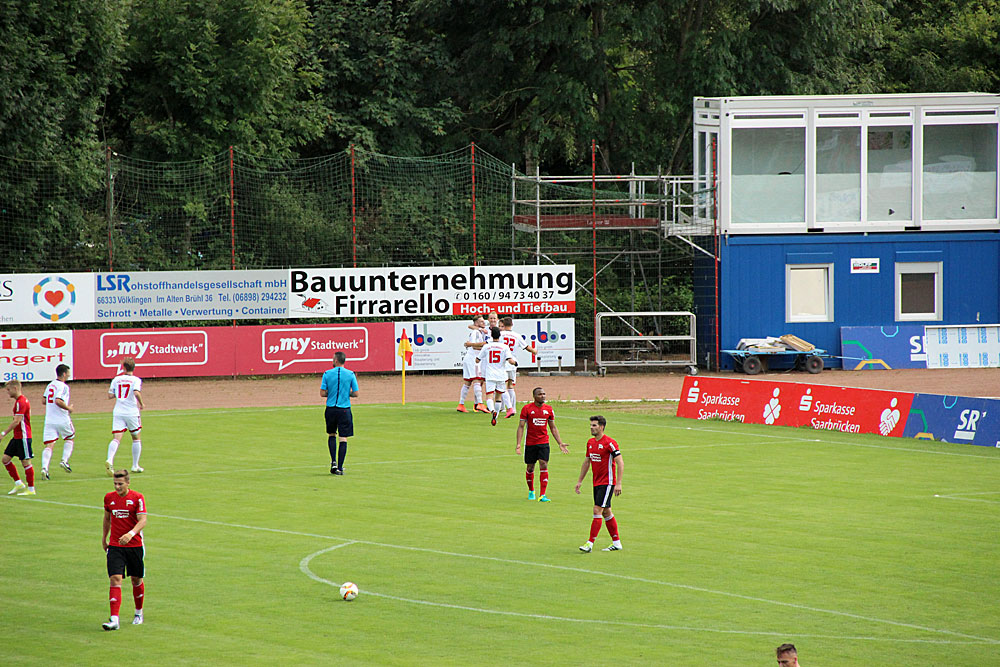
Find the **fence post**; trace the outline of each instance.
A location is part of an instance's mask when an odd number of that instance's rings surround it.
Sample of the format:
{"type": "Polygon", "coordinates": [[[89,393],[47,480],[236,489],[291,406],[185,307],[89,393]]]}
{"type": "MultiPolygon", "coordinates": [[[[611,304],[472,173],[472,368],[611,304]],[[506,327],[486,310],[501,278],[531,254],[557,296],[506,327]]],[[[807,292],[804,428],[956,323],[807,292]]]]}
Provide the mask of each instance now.
{"type": "Polygon", "coordinates": [[[713,255],[714,271],[714,291],[715,301],[714,324],[714,339],[715,371],[718,372],[720,368],[720,342],[719,321],[720,317],[719,290],[719,276],[720,248],[718,228],[718,186],[717,163],[717,137],[712,138],[712,176],[713,198],[713,241],[714,251],[713,255]]]}
{"type": "Polygon", "coordinates": [[[108,234],[108,268],[109,272],[113,272],[113,207],[114,203],[113,186],[113,177],[111,163],[112,150],[110,146],[106,146],[106,178],[107,182],[106,201],[106,214],[108,234]]]}
{"type": "Polygon", "coordinates": [[[353,268],[357,268],[356,251],[356,192],[355,169],[355,153],[353,142],[350,146],[351,174],[351,209],[352,231],[352,264],[353,268]]]}
{"type": "Polygon", "coordinates": [[[234,153],[233,146],[229,146],[230,187],[230,211],[231,233],[231,269],[236,270],[235,257],[235,209],[234,186],[234,153]]]}
{"type": "Polygon", "coordinates": [[[592,140],[592,283],[593,305],[593,327],[594,347],[595,361],[597,358],[597,281],[596,258],[596,140],[592,140]]]}

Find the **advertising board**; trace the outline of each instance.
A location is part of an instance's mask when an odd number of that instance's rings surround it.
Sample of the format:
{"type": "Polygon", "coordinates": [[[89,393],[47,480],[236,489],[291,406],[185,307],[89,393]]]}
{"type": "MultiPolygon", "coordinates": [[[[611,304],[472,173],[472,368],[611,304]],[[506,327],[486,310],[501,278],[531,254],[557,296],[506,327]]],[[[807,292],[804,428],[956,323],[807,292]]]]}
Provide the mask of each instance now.
{"type": "Polygon", "coordinates": [[[0,274],[0,325],[14,325],[69,324],[94,321],[94,273],[60,273],[34,274],[0,274]]]}
{"type": "Polygon", "coordinates": [[[55,378],[55,367],[60,364],[70,365],[72,378],[74,364],[72,332],[67,330],[55,330],[53,331],[16,331],[0,332],[0,382],[18,380],[23,382],[40,381],[49,381],[55,378]]]}
{"type": "Polygon", "coordinates": [[[842,354],[844,358],[843,366],[845,370],[860,370],[922,368],[927,368],[927,359],[923,325],[890,325],[888,326],[871,326],[841,327],[840,332],[842,354]]]}

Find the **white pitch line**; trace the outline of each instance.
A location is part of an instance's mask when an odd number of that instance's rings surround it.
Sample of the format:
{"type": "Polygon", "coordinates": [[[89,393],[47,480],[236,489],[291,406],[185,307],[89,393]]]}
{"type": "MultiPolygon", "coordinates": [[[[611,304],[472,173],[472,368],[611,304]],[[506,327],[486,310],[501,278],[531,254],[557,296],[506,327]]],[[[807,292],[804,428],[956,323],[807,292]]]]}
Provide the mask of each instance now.
{"type": "MultiPolygon", "coordinates": [[[[782,632],[739,630],[703,627],[645,623],[599,619],[588,619],[510,611],[407,598],[373,591],[366,589],[360,589],[364,594],[400,602],[495,615],[587,624],[598,624],[602,626],[615,626],[724,634],[844,640],[893,642],[900,643],[921,643],[955,645],[975,645],[992,644],[992,641],[965,641],[906,638],[890,638],[863,636],[803,634],[795,632],[782,632]]],[[[341,585],[316,575],[308,566],[314,558],[337,549],[359,543],[356,539],[317,551],[304,557],[300,563],[300,571],[314,581],[337,588],[341,585]]]]}
{"type": "MultiPolygon", "coordinates": [[[[148,513],[150,517],[216,526],[306,537],[386,548],[524,566],[539,567],[650,584],[703,593],[825,614],[933,633],[959,637],[979,643],[994,645],[1000,644],[1000,640],[897,621],[810,606],[677,583],[632,576],[611,572],[537,562],[439,550],[427,548],[337,537],[289,530],[153,513],[148,513]]],[[[28,503],[41,503],[98,510],[103,508],[88,505],[47,500],[33,497],[23,499],[28,503]]],[[[941,641],[936,643],[957,643],[941,641]]]]}
{"type": "Polygon", "coordinates": [[[969,502],[974,502],[992,504],[1000,504],[1000,501],[984,499],[982,498],[974,498],[964,497],[960,495],[941,495],[935,494],[934,498],[939,498],[962,501],[969,502]]]}

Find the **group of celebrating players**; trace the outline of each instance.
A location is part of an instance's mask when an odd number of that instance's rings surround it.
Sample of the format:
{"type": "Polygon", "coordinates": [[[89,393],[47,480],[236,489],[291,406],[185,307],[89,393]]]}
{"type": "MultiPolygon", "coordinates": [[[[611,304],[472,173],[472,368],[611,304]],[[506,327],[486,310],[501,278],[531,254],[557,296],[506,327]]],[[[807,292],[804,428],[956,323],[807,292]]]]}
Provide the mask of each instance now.
{"type": "MultiPolygon", "coordinates": [[[[105,464],[108,475],[113,477],[115,491],[105,494],[102,545],[107,555],[110,619],[101,625],[104,630],[119,630],[119,611],[122,599],[121,588],[123,576],[131,577],[135,607],[134,625],[143,624],[144,578],[144,551],[142,531],[146,523],[146,507],[143,495],[129,489],[130,479],[129,469],[115,470],[114,457],[125,431],[129,431],[132,438],[133,473],[144,472],[139,465],[141,450],[141,411],[144,406],[141,393],[142,380],[134,375],[135,359],[128,357],[122,360],[120,373],[112,380],[107,397],[116,401],[112,417],[112,435],[105,464]]],[[[23,394],[21,384],[17,379],[5,383],[6,392],[14,401],[12,422],[0,434],[0,444],[9,432],[12,436],[4,451],[2,463],[15,484],[8,495],[29,496],[36,495],[34,476],[30,400],[23,394]],[[14,457],[20,459],[25,478],[23,482],[13,462],[14,457]]],[[[42,396],[46,411],[44,427],[41,475],[50,480],[49,468],[55,443],[63,439],[63,452],[59,465],[67,473],[72,473],[70,460],[74,447],[75,429],[70,415],[73,411],[68,382],[71,367],[60,363],[55,370],[57,378],[48,384],[42,396]]]]}
{"type": "MultiPolygon", "coordinates": [[[[505,418],[516,415],[516,395],[517,351],[525,350],[537,356],[537,350],[524,336],[514,332],[512,317],[500,317],[496,311],[490,311],[485,319],[480,315],[473,317],[468,336],[464,343],[463,380],[457,412],[468,413],[465,403],[471,387],[474,393],[474,411],[491,413],[491,424],[496,426],[501,409],[506,409],[505,418]]],[[[622,549],[616,520],[611,510],[611,497],[620,494],[623,463],[617,442],[604,434],[607,419],[597,414],[590,419],[591,438],[587,444],[587,451],[575,489],[578,495],[589,466],[592,471],[594,490],[594,513],[588,540],[579,550],[591,553],[603,521],[613,541],[604,551],[617,551],[622,549]]],[[[539,467],[538,501],[550,502],[546,492],[548,484],[549,429],[562,453],[569,453],[568,447],[562,442],[554,421],[554,410],[545,401],[545,391],[540,387],[533,389],[533,401],[522,406],[516,438],[515,453],[521,454],[522,438],[526,435],[524,451],[525,473],[529,500],[536,500],[534,477],[535,465],[539,467]]]]}

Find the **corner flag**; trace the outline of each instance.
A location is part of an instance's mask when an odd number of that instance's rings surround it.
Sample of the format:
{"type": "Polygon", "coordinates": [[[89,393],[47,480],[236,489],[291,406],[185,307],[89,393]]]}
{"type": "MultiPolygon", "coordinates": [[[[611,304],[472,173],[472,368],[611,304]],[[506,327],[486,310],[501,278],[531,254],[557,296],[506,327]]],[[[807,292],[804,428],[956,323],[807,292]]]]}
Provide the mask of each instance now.
{"type": "Polygon", "coordinates": [[[409,340],[405,328],[401,334],[397,351],[397,355],[404,360],[404,365],[412,365],[413,348],[409,340]]]}
{"type": "Polygon", "coordinates": [[[397,351],[397,355],[403,360],[402,367],[402,404],[405,405],[405,389],[406,367],[408,364],[412,365],[413,348],[407,336],[405,327],[401,334],[397,351]]]}

